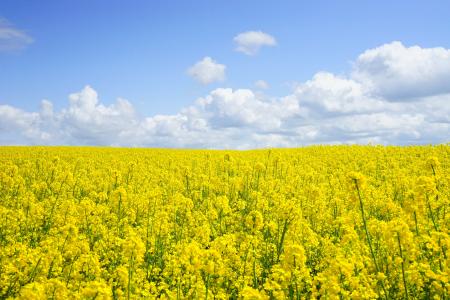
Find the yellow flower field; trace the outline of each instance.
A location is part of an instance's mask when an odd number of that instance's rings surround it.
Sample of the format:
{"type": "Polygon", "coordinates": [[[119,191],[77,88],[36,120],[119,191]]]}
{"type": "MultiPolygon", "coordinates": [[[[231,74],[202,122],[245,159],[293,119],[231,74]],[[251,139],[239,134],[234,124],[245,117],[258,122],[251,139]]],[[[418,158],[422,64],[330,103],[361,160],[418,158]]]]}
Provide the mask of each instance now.
{"type": "Polygon", "coordinates": [[[40,299],[289,299],[448,299],[450,290],[449,275],[449,246],[450,145],[434,146],[386,147],[378,146],[315,146],[297,149],[280,149],[245,151],[222,151],[102,148],[95,147],[0,147],[0,298],[40,299]]]}

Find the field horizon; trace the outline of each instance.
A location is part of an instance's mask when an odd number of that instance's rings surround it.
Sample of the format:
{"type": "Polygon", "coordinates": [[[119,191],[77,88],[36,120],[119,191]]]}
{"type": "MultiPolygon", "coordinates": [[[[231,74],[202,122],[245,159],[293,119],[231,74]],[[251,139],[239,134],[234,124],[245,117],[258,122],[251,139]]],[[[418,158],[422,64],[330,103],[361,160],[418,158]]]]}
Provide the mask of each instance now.
{"type": "Polygon", "coordinates": [[[22,145],[0,145],[0,149],[3,148],[47,148],[51,149],[60,148],[84,148],[88,149],[93,148],[103,149],[132,150],[134,149],[139,150],[163,150],[186,151],[216,151],[220,152],[223,151],[240,152],[257,151],[280,150],[291,150],[318,147],[374,147],[388,148],[399,147],[403,148],[418,147],[431,147],[448,146],[450,145],[450,141],[448,142],[437,143],[409,144],[374,144],[370,143],[364,144],[312,144],[287,147],[266,147],[245,149],[233,148],[196,148],[174,147],[156,147],[134,146],[99,145],[22,145]]]}

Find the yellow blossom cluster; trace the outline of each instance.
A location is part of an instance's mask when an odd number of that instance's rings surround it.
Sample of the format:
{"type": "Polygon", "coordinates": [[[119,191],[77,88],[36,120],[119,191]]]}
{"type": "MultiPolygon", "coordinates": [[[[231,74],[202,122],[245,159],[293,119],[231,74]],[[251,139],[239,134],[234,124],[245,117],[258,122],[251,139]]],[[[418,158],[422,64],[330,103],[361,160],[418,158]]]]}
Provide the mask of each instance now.
{"type": "Polygon", "coordinates": [[[370,299],[448,299],[450,294],[449,271],[449,251],[450,145],[401,147],[365,146],[314,146],[296,149],[274,149],[247,151],[224,151],[104,148],[92,147],[0,147],[0,299],[39,299],[370,299]]]}

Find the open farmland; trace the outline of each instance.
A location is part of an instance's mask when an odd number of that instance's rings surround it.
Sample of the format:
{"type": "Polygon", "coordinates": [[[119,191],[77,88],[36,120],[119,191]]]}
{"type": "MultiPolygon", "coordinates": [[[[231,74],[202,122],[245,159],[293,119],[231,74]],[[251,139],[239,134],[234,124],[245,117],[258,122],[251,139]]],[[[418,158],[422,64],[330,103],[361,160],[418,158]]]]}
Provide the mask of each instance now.
{"type": "Polygon", "coordinates": [[[295,149],[279,149],[248,151],[223,151],[93,148],[83,147],[0,147],[0,298],[43,299],[131,299],[147,298],[178,299],[307,299],[311,298],[334,299],[449,299],[449,246],[450,146],[385,147],[379,146],[317,146],[295,149]]]}

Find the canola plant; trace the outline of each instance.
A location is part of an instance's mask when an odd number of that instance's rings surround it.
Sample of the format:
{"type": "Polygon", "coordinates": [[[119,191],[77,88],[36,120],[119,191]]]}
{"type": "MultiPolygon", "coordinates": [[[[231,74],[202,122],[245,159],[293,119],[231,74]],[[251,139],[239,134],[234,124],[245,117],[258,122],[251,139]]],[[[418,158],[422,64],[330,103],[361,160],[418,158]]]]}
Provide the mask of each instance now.
{"type": "Polygon", "coordinates": [[[366,299],[449,299],[449,245],[450,145],[401,147],[363,146],[315,146],[297,149],[278,149],[247,151],[222,151],[100,148],[93,147],[0,147],[0,298],[39,299],[366,299]]]}

